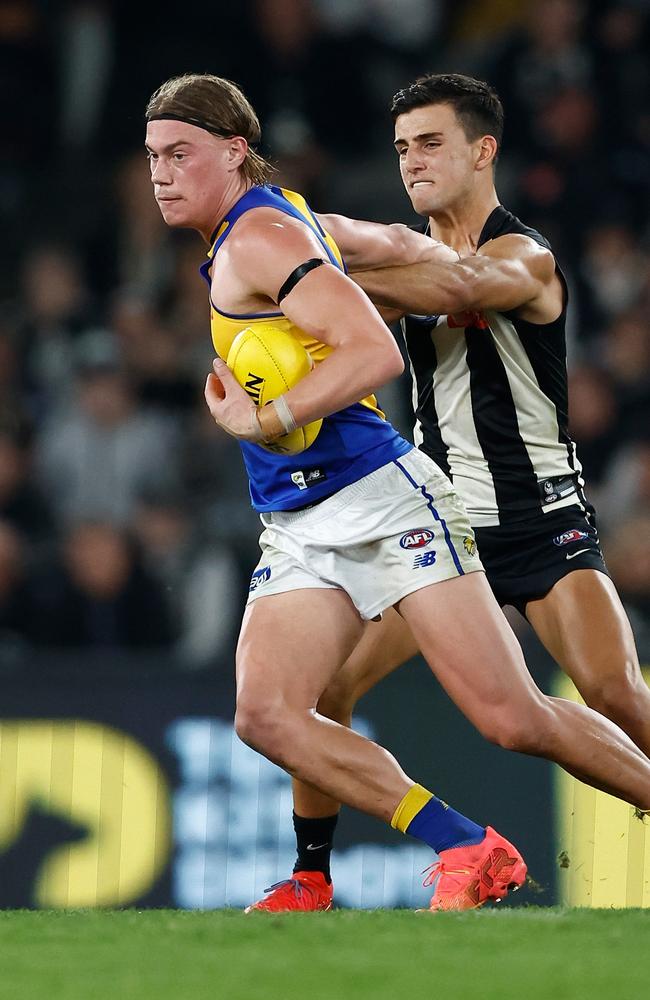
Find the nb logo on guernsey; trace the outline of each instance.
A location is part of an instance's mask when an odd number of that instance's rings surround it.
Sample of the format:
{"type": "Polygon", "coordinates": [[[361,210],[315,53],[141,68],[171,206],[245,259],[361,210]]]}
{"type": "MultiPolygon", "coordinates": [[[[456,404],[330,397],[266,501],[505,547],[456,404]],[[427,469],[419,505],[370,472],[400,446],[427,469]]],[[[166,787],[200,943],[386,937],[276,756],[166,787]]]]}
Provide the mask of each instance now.
{"type": "Polygon", "coordinates": [[[270,579],[271,575],[271,570],[270,566],[266,566],[255,571],[252,575],[249,588],[249,592],[253,592],[270,579]]]}
{"type": "Polygon", "coordinates": [[[415,529],[403,535],[400,540],[400,546],[404,549],[408,550],[422,548],[431,542],[434,538],[434,532],[426,527],[419,529],[415,529]]]}
{"type": "Polygon", "coordinates": [[[326,473],[321,468],[314,468],[312,469],[298,471],[291,473],[291,480],[300,490],[304,490],[327,479],[326,473]]]}

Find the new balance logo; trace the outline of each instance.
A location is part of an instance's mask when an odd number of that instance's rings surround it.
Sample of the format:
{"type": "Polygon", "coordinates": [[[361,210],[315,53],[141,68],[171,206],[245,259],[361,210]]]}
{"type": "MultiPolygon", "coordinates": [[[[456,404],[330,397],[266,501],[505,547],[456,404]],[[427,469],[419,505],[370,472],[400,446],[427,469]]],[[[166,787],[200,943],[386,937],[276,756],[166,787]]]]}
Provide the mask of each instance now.
{"type": "Polygon", "coordinates": [[[421,568],[434,565],[436,561],[436,550],[431,550],[433,551],[426,552],[416,556],[413,562],[413,568],[421,568]]]}

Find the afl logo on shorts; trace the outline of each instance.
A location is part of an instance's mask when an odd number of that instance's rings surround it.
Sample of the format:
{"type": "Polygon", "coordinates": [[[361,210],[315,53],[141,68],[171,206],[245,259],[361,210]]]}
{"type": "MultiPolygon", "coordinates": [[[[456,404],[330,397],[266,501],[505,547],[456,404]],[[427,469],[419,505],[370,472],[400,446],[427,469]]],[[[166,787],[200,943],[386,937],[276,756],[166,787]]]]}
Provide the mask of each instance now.
{"type": "Polygon", "coordinates": [[[413,530],[403,535],[400,540],[400,546],[404,549],[410,550],[422,548],[434,540],[434,532],[426,528],[422,528],[413,530]]]}
{"type": "Polygon", "coordinates": [[[588,539],[589,537],[587,532],[576,529],[571,529],[553,538],[554,545],[563,546],[570,543],[588,539]]]}
{"type": "Polygon", "coordinates": [[[249,588],[249,592],[253,592],[270,579],[271,575],[271,566],[266,566],[255,571],[252,575],[249,588]]]}

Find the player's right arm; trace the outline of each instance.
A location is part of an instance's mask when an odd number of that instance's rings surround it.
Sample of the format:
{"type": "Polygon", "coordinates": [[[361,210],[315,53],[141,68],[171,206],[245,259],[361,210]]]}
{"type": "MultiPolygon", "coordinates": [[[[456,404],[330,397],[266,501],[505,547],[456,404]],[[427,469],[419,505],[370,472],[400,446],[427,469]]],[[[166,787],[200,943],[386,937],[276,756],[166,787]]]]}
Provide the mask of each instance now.
{"type": "Polygon", "coordinates": [[[374,269],[355,274],[354,278],[372,299],[405,312],[420,314],[453,314],[480,310],[516,311],[521,318],[542,325],[558,317],[563,305],[564,291],[552,253],[525,235],[508,234],[485,243],[475,254],[450,263],[431,260],[401,267],[374,269]]]}
{"type": "Polygon", "coordinates": [[[459,261],[459,255],[444,244],[401,224],[388,225],[353,219],[337,214],[320,214],[316,217],[327,233],[334,239],[344,258],[349,272],[364,271],[379,268],[433,261],[453,263],[459,261]]]}

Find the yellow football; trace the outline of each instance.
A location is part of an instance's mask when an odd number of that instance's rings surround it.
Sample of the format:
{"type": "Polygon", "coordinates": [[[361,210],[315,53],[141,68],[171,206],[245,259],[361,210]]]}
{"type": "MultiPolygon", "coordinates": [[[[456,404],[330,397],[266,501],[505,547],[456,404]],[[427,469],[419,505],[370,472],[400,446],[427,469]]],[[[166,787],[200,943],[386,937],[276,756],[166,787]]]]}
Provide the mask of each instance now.
{"type": "MultiPolygon", "coordinates": [[[[313,366],[312,358],[295,337],[272,324],[256,324],[239,332],[233,341],[227,357],[227,364],[237,380],[257,406],[262,406],[288,391],[307,375],[313,366]]],[[[323,422],[319,419],[277,439],[273,443],[261,446],[267,450],[281,454],[297,454],[308,448],[315,441],[323,422]]]]}

